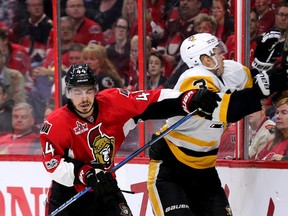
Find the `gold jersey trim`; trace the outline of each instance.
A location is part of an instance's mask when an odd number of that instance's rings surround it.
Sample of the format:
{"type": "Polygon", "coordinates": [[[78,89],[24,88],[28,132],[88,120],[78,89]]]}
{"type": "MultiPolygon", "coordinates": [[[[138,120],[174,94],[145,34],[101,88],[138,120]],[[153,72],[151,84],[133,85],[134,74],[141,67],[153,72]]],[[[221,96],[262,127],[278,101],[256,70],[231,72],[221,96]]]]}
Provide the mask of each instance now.
{"type": "Polygon", "coordinates": [[[175,145],[171,142],[169,140],[165,139],[168,144],[169,147],[173,154],[177,159],[178,160],[184,164],[195,169],[204,169],[214,167],[216,166],[216,163],[217,155],[212,155],[200,157],[196,157],[187,155],[183,152],[175,145]]]}

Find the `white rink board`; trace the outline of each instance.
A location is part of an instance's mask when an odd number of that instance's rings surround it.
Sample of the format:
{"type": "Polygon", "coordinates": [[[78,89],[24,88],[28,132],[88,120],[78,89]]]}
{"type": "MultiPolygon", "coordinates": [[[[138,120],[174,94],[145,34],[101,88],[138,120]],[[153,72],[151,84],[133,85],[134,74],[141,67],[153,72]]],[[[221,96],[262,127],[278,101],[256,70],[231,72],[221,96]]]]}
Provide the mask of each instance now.
{"type": "MultiPolygon", "coordinates": [[[[51,181],[41,162],[17,162],[13,161],[9,162],[0,162],[0,216],[44,216],[44,204],[46,196],[46,191],[49,186],[51,181]]],[[[130,191],[132,186],[135,190],[136,194],[130,194],[124,193],[125,197],[126,197],[134,216],[153,216],[152,212],[148,199],[146,191],[146,185],[148,166],[144,164],[138,165],[140,164],[128,164],[120,168],[116,173],[118,181],[118,184],[121,189],[130,191]]]]}
{"type": "MultiPolygon", "coordinates": [[[[218,167],[219,173],[224,187],[229,190],[229,199],[233,210],[234,216],[284,216],[288,215],[288,188],[287,184],[288,174],[287,170],[283,169],[230,168],[222,167],[218,167]]],[[[41,162],[28,162],[2,161],[0,165],[0,216],[44,216],[44,202],[46,197],[45,193],[50,184],[50,180],[41,162]]],[[[147,197],[146,188],[147,172],[148,166],[144,164],[128,164],[117,170],[117,177],[120,188],[124,190],[132,190],[136,192],[135,194],[125,194],[134,216],[153,216],[152,211],[147,197]]]]}
{"type": "Polygon", "coordinates": [[[225,186],[229,187],[229,200],[234,216],[288,216],[288,170],[286,169],[243,168],[238,168],[218,167],[218,171],[224,188],[225,186]]]}

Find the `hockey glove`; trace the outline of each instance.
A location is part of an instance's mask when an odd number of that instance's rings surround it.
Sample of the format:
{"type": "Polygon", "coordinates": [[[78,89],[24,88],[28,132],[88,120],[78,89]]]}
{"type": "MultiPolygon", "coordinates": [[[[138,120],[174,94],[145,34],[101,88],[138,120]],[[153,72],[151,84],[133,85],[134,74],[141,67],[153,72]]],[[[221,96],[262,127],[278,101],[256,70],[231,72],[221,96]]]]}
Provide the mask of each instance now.
{"type": "Polygon", "coordinates": [[[254,55],[255,59],[252,63],[252,68],[258,70],[258,72],[266,71],[272,68],[273,66],[276,62],[278,57],[280,57],[283,49],[283,43],[279,42],[281,35],[280,31],[276,30],[271,30],[264,34],[260,41],[258,41],[255,51],[254,55]]]}
{"type": "Polygon", "coordinates": [[[102,171],[96,174],[96,175],[99,181],[97,185],[97,193],[98,191],[99,195],[110,194],[114,193],[118,191],[120,191],[119,186],[118,188],[117,182],[115,178],[113,178],[112,174],[109,172],[104,172],[102,171]]]}
{"type": "Polygon", "coordinates": [[[254,85],[263,97],[267,97],[271,95],[273,93],[278,91],[287,90],[288,88],[288,73],[287,69],[281,68],[279,69],[273,68],[271,69],[263,72],[256,75],[254,85]]]}
{"type": "Polygon", "coordinates": [[[97,191],[97,181],[96,173],[93,167],[89,165],[86,164],[81,167],[79,171],[78,177],[82,184],[86,185],[86,186],[90,187],[95,191],[97,191]]]}
{"type": "Polygon", "coordinates": [[[183,95],[182,100],[182,106],[185,112],[189,113],[199,108],[200,108],[200,110],[197,114],[203,117],[211,117],[212,113],[213,113],[214,109],[218,107],[217,101],[221,101],[221,99],[217,93],[210,91],[206,89],[200,89],[198,90],[192,90],[188,91],[183,95]]]}

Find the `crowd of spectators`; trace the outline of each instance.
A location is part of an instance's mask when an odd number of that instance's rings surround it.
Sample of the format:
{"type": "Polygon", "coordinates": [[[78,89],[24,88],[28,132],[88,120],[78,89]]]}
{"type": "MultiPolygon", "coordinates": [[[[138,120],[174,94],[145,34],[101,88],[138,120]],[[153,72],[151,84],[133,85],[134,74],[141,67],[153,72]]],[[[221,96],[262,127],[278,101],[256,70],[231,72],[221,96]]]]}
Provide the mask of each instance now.
{"type": "MultiPolygon", "coordinates": [[[[13,132],[12,121],[12,108],[21,103],[29,103],[32,107],[35,128],[39,127],[47,114],[55,107],[54,103],[55,93],[54,76],[57,69],[54,65],[54,47],[52,5],[50,0],[0,0],[0,120],[5,123],[0,125],[0,137],[13,132]]],[[[138,6],[136,0],[61,0],[59,23],[61,63],[62,87],[62,101],[66,103],[64,80],[65,72],[73,63],[88,63],[98,76],[100,90],[113,87],[119,87],[134,91],[139,89],[138,29],[138,6]]],[[[146,61],[140,63],[144,65],[146,81],[143,86],[147,89],[164,88],[173,88],[179,77],[188,67],[181,59],[179,51],[182,41],[189,36],[199,32],[213,34],[225,45],[227,52],[224,58],[235,59],[236,43],[234,18],[235,14],[234,10],[235,0],[147,0],[144,10],[146,41],[145,47],[146,61]]],[[[251,4],[250,19],[250,68],[259,71],[263,70],[272,65],[278,64],[288,28],[288,2],[279,0],[252,0],[251,4]],[[269,50],[273,50],[272,57],[269,50]]],[[[230,136],[235,136],[235,125],[232,124],[222,140],[224,144],[229,140],[230,146],[235,144],[230,136]]],[[[258,114],[261,124],[264,118],[275,123],[277,108],[269,116],[264,111],[258,114]]],[[[248,144],[251,150],[251,144],[256,132],[260,131],[258,123],[254,123],[251,129],[253,136],[248,144]]],[[[255,152],[249,156],[253,159],[257,156],[255,152]]],[[[233,158],[233,148],[229,148],[232,152],[229,157],[233,158]]],[[[261,150],[265,146],[262,141],[261,150]]],[[[225,153],[221,157],[225,158],[225,153]]]]}

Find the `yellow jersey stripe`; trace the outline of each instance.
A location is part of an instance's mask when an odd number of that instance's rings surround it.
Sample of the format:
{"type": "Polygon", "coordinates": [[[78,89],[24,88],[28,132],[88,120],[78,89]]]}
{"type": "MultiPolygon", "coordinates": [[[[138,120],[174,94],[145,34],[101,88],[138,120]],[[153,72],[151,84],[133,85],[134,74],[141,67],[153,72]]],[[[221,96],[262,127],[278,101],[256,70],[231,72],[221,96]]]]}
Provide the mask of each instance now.
{"type": "Polygon", "coordinates": [[[251,74],[250,69],[245,66],[243,68],[246,73],[248,77],[248,79],[246,83],[244,88],[252,88],[253,84],[253,79],[251,74]]]}
{"type": "Polygon", "coordinates": [[[167,142],[170,149],[173,153],[174,155],[177,159],[178,160],[184,164],[195,169],[203,169],[210,168],[216,166],[216,163],[217,155],[212,155],[200,157],[189,156],[187,155],[183,152],[175,145],[173,143],[166,139],[166,143],[167,142]]]}
{"type": "Polygon", "coordinates": [[[204,77],[203,79],[203,75],[201,76],[197,76],[189,77],[183,80],[182,84],[181,85],[179,90],[180,92],[184,92],[193,89],[199,89],[204,87],[209,89],[211,91],[217,92],[220,90],[218,89],[217,89],[215,85],[212,77],[210,76],[204,77]],[[203,81],[203,82],[199,82],[199,80],[203,81]],[[203,83],[204,81],[206,83],[203,83]]]}
{"type": "Polygon", "coordinates": [[[217,141],[215,140],[208,142],[207,142],[203,140],[197,139],[193,137],[189,136],[187,136],[178,132],[174,131],[173,131],[169,133],[170,136],[177,139],[182,140],[186,142],[192,143],[198,146],[208,146],[212,147],[216,145],[217,141]]]}
{"type": "Polygon", "coordinates": [[[147,185],[149,196],[149,198],[151,202],[154,213],[158,216],[164,216],[163,208],[156,188],[155,183],[159,170],[160,164],[161,166],[162,161],[158,160],[150,160],[149,167],[148,171],[149,169],[148,176],[147,185]]]}
{"type": "Polygon", "coordinates": [[[219,120],[221,122],[227,123],[227,115],[228,107],[231,95],[232,94],[224,94],[222,100],[220,104],[219,120]]]}

